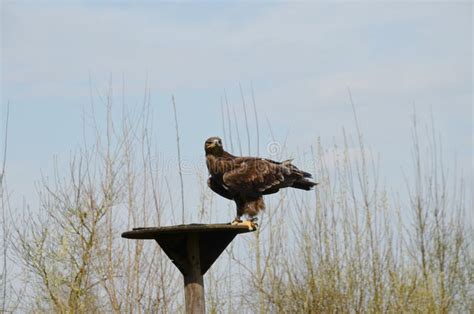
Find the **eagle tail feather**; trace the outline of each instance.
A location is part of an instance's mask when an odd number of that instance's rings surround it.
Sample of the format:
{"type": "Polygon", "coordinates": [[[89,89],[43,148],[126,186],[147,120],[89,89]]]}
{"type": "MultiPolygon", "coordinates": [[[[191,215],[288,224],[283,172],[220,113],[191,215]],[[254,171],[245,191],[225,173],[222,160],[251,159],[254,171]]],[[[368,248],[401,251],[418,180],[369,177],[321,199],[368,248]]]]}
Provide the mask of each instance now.
{"type": "Polygon", "coordinates": [[[294,188],[305,190],[309,191],[310,190],[315,186],[319,183],[317,183],[313,182],[306,179],[302,179],[304,180],[299,180],[294,182],[292,186],[294,188]]]}
{"type": "Polygon", "coordinates": [[[303,177],[306,178],[312,178],[312,174],[304,171],[302,171],[303,177]]]}
{"type": "Polygon", "coordinates": [[[283,164],[283,165],[289,168],[291,172],[298,174],[304,177],[305,178],[312,178],[312,174],[299,169],[291,163],[293,160],[294,159],[289,159],[281,163],[283,164]]]}

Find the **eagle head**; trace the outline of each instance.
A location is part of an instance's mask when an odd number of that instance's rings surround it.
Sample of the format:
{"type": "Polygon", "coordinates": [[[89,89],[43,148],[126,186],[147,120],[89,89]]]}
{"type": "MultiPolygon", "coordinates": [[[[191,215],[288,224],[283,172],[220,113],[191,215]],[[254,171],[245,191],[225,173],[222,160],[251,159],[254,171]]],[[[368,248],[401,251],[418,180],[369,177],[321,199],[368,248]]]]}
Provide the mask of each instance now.
{"type": "Polygon", "coordinates": [[[222,155],[223,151],[222,140],[218,137],[209,137],[205,142],[205,150],[206,154],[210,154],[218,156],[222,155]]]}

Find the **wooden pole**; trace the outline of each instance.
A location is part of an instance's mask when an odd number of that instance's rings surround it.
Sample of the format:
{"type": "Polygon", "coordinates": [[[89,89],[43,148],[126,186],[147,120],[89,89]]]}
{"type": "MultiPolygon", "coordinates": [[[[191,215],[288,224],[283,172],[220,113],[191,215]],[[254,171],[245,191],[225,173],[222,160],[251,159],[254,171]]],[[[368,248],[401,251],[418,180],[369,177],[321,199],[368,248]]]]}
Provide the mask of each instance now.
{"type": "Polygon", "coordinates": [[[204,291],[203,276],[201,273],[200,256],[199,237],[197,233],[190,233],[187,239],[187,260],[188,268],[186,274],[184,274],[185,298],[186,313],[191,314],[205,314],[205,302],[204,291]]]}

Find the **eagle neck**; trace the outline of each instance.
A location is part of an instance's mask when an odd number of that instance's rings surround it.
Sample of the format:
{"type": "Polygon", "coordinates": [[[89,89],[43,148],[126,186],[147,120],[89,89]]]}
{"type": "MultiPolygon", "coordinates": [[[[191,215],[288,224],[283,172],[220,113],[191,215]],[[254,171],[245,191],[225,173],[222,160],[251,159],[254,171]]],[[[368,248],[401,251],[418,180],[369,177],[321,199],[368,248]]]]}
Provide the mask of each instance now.
{"type": "Polygon", "coordinates": [[[210,153],[206,153],[207,164],[209,171],[211,175],[222,175],[225,171],[226,169],[231,171],[232,167],[232,160],[236,157],[224,151],[223,150],[221,154],[210,153]]]}

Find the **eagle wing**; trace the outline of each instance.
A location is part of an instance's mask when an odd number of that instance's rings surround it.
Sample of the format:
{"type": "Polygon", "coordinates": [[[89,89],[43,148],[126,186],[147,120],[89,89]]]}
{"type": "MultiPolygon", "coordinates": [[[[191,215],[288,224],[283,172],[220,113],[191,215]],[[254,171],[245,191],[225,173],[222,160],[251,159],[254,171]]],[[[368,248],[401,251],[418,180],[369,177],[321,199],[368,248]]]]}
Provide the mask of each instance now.
{"type": "Polygon", "coordinates": [[[232,200],[233,198],[233,196],[226,187],[222,185],[219,181],[214,178],[215,177],[210,176],[208,179],[207,183],[209,187],[213,191],[223,197],[232,200]]]}
{"type": "Polygon", "coordinates": [[[244,191],[248,193],[256,192],[262,194],[268,194],[277,192],[279,188],[291,186],[297,177],[293,175],[290,167],[285,162],[280,163],[265,159],[257,158],[239,157],[233,160],[234,164],[233,169],[223,174],[223,182],[230,190],[239,191],[244,191]]]}

